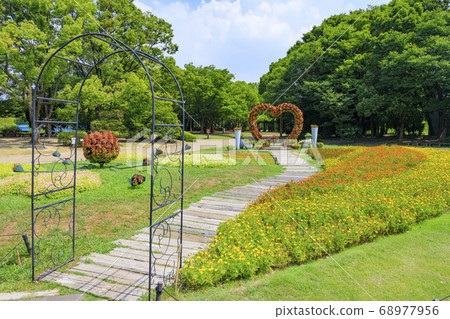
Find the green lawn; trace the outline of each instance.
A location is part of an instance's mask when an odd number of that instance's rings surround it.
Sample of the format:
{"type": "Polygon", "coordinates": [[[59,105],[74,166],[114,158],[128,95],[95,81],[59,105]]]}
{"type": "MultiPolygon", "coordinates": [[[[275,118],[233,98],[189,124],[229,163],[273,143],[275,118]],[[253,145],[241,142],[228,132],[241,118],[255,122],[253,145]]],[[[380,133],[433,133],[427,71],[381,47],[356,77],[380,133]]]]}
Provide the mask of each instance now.
{"type": "MultiPolygon", "coordinates": [[[[376,239],[375,242],[351,248],[332,256],[375,300],[430,300],[447,296],[450,278],[449,271],[449,239],[450,213],[424,222],[404,234],[376,239]]],[[[372,300],[330,257],[256,276],[251,279],[233,282],[218,286],[191,291],[181,290],[176,297],[185,300],[372,300]]],[[[129,238],[142,228],[148,226],[148,182],[136,188],[131,188],[126,177],[136,173],[135,169],[120,170],[116,172],[106,169],[96,169],[103,181],[103,187],[77,196],[77,233],[76,256],[79,257],[93,252],[106,253],[115,246],[111,243],[118,238],[129,238]]],[[[222,168],[206,168],[186,167],[186,189],[185,206],[217,191],[252,182],[252,177],[260,178],[281,173],[281,167],[273,164],[259,166],[253,162],[246,166],[239,165],[222,168]]],[[[61,294],[77,293],[72,290],[47,282],[30,283],[30,260],[22,243],[19,250],[23,266],[19,266],[15,252],[4,267],[0,267],[0,292],[21,291],[34,291],[59,288],[61,294]]],[[[0,196],[0,233],[30,233],[30,198],[26,196],[0,196]]],[[[0,237],[0,259],[20,238],[0,237]]],[[[0,164],[0,175],[8,173],[12,164],[0,164]]],[[[87,295],[88,300],[99,299],[92,295],[87,295]]],[[[238,162],[244,160],[238,157],[238,162]]]]}
{"type": "MultiPolygon", "coordinates": [[[[103,184],[100,188],[83,193],[77,195],[76,226],[76,258],[93,252],[106,253],[115,247],[113,241],[120,238],[128,238],[134,235],[139,230],[149,225],[149,203],[150,171],[140,171],[136,168],[113,171],[106,168],[92,170],[100,174],[103,184]],[[127,177],[131,177],[135,172],[147,176],[147,182],[137,187],[131,187],[127,177]]],[[[237,158],[238,165],[232,166],[211,168],[191,167],[185,167],[185,207],[201,198],[212,194],[216,192],[253,182],[253,178],[259,179],[280,173],[283,169],[271,160],[266,160],[267,165],[258,165],[253,159],[249,165],[240,165],[244,159],[237,158]]],[[[30,260],[23,244],[19,244],[19,252],[23,266],[19,266],[15,251],[0,271],[0,292],[49,289],[55,285],[42,282],[35,284],[30,284],[30,260]]],[[[0,234],[27,233],[30,237],[30,197],[23,195],[2,195],[0,199],[0,234]]],[[[0,237],[0,259],[20,240],[20,235],[10,237],[0,237]]],[[[154,220],[162,214],[167,215],[179,208],[177,204],[166,211],[158,210],[154,220]]],[[[0,171],[9,176],[12,164],[0,164],[0,171]]]]}
{"type": "Polygon", "coordinates": [[[403,234],[380,238],[370,243],[348,249],[332,256],[341,268],[330,258],[321,259],[298,266],[292,266],[285,269],[275,270],[271,273],[257,276],[250,280],[232,282],[215,287],[211,287],[193,291],[181,291],[176,295],[183,300],[296,300],[300,301],[313,300],[317,301],[326,300],[344,301],[357,300],[376,300],[415,300],[430,301],[436,298],[444,298],[449,294],[450,274],[450,262],[448,253],[450,249],[450,214],[448,213],[439,217],[422,222],[403,234]],[[360,288],[359,283],[367,292],[360,288]],[[351,275],[352,279],[342,269],[351,275]]]}

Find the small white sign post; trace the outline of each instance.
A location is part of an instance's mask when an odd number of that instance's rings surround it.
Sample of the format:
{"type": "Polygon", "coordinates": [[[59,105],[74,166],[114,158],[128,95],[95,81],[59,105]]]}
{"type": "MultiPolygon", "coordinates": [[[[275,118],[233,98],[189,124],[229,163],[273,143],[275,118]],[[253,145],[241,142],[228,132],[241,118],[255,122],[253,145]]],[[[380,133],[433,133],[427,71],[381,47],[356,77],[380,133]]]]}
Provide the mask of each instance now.
{"type": "Polygon", "coordinates": [[[313,147],[316,147],[317,145],[318,129],[318,127],[317,126],[311,127],[312,141],[313,147]]]}
{"type": "Polygon", "coordinates": [[[241,131],[242,130],[235,130],[235,142],[236,150],[239,150],[240,148],[241,131]]]}

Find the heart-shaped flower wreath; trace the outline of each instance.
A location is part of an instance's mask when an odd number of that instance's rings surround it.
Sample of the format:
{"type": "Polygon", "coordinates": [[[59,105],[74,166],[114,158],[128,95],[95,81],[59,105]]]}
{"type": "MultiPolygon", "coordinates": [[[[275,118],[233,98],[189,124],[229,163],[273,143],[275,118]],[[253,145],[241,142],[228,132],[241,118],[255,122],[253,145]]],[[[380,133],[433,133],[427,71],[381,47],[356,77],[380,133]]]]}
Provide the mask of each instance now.
{"type": "Polygon", "coordinates": [[[284,103],[276,107],[269,104],[260,104],[254,107],[250,113],[248,122],[249,124],[249,128],[251,132],[253,137],[258,141],[264,139],[259,130],[257,123],[257,118],[260,113],[269,113],[274,117],[278,117],[284,112],[289,112],[293,114],[294,118],[294,125],[293,129],[288,138],[289,139],[297,139],[302,130],[303,126],[303,115],[300,109],[296,106],[288,103],[284,103]]]}

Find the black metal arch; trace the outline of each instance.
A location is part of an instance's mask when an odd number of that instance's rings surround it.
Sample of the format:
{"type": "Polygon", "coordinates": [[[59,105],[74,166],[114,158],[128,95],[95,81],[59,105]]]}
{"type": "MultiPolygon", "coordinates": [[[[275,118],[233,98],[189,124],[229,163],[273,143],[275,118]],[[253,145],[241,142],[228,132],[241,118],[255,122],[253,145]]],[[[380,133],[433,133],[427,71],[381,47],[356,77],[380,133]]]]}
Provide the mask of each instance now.
{"type": "MultiPolygon", "coordinates": [[[[60,267],[74,260],[75,254],[75,227],[76,195],[77,153],[76,143],[70,147],[69,156],[64,156],[59,153],[60,144],[57,151],[52,154],[46,154],[42,150],[42,144],[37,143],[42,125],[49,125],[54,126],[56,130],[50,130],[45,137],[51,137],[61,131],[64,125],[73,125],[75,129],[75,141],[78,141],[79,113],[79,107],[81,95],[84,85],[94,69],[112,56],[121,53],[129,53],[135,58],[145,72],[149,83],[152,100],[152,138],[157,131],[173,137],[177,131],[181,133],[182,141],[181,149],[174,153],[179,154],[179,171],[180,193],[177,197],[172,189],[173,177],[170,176],[170,187],[163,185],[163,178],[159,175],[167,174],[167,170],[161,166],[156,155],[155,138],[151,139],[152,147],[151,172],[150,211],[149,217],[150,221],[149,238],[150,249],[149,254],[149,297],[151,288],[157,280],[169,284],[174,274],[174,267],[167,264],[163,267],[156,263],[159,255],[153,253],[154,246],[161,246],[162,238],[176,241],[176,251],[171,250],[169,254],[177,256],[175,265],[181,269],[182,263],[183,199],[184,167],[184,152],[185,148],[184,139],[185,115],[183,95],[178,81],[170,69],[162,62],[156,58],[142,51],[134,50],[119,40],[109,35],[98,33],[87,33],[75,37],[60,46],[46,61],[42,67],[35,83],[33,99],[32,138],[33,147],[32,156],[32,184],[31,217],[32,239],[32,280],[36,281],[48,275],[60,267]],[[76,101],[42,97],[35,96],[43,74],[52,59],[60,59],[90,68],[81,82],[76,101]],[[89,38],[106,43],[113,47],[114,51],[105,55],[92,65],[69,58],[57,55],[71,43],[84,38],[89,38]],[[148,69],[144,63],[145,59],[158,64],[168,71],[177,86],[180,100],[155,96],[153,82],[148,69]],[[48,119],[42,120],[36,120],[36,106],[37,100],[51,101],[76,104],[76,115],[74,121],[61,121],[48,119]],[[181,104],[182,110],[182,124],[177,123],[157,124],[155,120],[155,100],[161,100],[181,104]],[[51,173],[51,184],[44,190],[38,188],[36,183],[41,169],[41,159],[46,156],[52,156],[57,158],[51,173]],[[180,208],[177,212],[162,220],[153,223],[153,211],[180,201],[180,208]],[[57,192],[71,192],[71,196],[65,199],[40,205],[39,201],[57,192]],[[180,219],[177,223],[177,236],[172,236],[173,222],[176,218],[180,219]],[[154,188],[159,183],[159,193],[154,188]],[[65,229],[61,223],[66,223],[65,229]],[[70,178],[70,171],[74,172],[70,178]],[[37,277],[36,273],[42,271],[37,277]]],[[[163,256],[163,259],[169,260],[168,256],[163,256]]]]}

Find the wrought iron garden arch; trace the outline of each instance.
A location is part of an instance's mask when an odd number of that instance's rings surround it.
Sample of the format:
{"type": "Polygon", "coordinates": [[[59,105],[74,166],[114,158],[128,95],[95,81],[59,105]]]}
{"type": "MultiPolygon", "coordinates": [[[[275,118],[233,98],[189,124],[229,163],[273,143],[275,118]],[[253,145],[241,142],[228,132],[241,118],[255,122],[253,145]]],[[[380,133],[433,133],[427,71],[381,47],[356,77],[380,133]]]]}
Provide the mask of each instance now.
{"type": "Polygon", "coordinates": [[[80,97],[85,83],[94,69],[110,57],[122,53],[131,54],[145,72],[150,86],[152,102],[151,145],[151,179],[149,225],[149,292],[156,283],[162,281],[166,284],[172,281],[177,269],[182,268],[183,199],[184,175],[184,152],[185,148],[184,135],[185,120],[184,101],[180,86],[175,76],[165,64],[156,58],[142,51],[134,50],[114,37],[99,33],[87,33],[75,37],[65,43],[52,54],[43,65],[34,85],[32,129],[32,188],[31,213],[32,247],[32,280],[36,281],[48,275],[60,267],[74,260],[75,254],[76,183],[77,169],[77,151],[76,142],[78,138],[80,97]],[[69,63],[89,68],[81,83],[76,101],[37,96],[36,92],[44,72],[53,59],[63,60],[69,63]],[[84,39],[106,43],[112,51],[101,58],[92,65],[77,58],[62,56],[65,48],[75,41],[84,39]],[[181,100],[156,96],[151,76],[145,62],[146,60],[156,64],[168,71],[178,91],[181,100]],[[38,102],[76,103],[76,115],[72,122],[47,119],[41,120],[36,119],[36,106],[38,102]],[[175,135],[181,136],[181,148],[175,150],[169,159],[177,164],[178,179],[174,178],[168,170],[160,165],[156,147],[156,136],[159,132],[171,141],[175,135]],[[155,99],[179,104],[182,109],[182,123],[156,123],[155,114],[155,99]],[[73,126],[75,133],[75,142],[64,155],[60,153],[61,144],[52,154],[45,154],[45,144],[48,138],[60,134],[67,125],[73,126]],[[154,212],[159,209],[179,202],[179,206],[175,213],[158,221],[154,221],[154,212]],[[163,241],[175,242],[174,249],[157,254],[154,253],[155,246],[161,245],[163,241]],[[38,187],[37,180],[42,172],[49,174],[50,185],[44,189],[38,187]],[[56,160],[50,170],[43,160],[46,156],[56,160]],[[50,199],[59,192],[68,198],[56,201],[50,199]],[[180,182],[179,195],[173,189],[173,182],[180,182]],[[40,136],[42,126],[50,126],[46,134],[40,136]],[[165,265],[158,264],[158,257],[167,261],[165,265]],[[169,256],[175,257],[172,261],[172,267],[168,267],[169,256]],[[175,235],[171,232],[177,219],[175,235]],[[163,182],[162,174],[166,174],[166,178],[163,182]],[[168,185],[163,186],[165,180],[168,185]]]}

